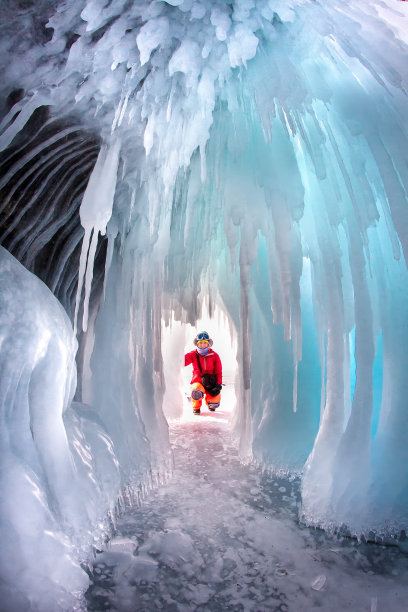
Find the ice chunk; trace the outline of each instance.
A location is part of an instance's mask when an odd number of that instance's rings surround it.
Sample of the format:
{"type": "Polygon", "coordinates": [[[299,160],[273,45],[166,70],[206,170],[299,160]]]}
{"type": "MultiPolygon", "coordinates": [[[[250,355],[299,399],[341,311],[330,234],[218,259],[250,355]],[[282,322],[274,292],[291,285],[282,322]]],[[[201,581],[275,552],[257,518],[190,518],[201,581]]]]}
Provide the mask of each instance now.
{"type": "Polygon", "coordinates": [[[214,7],[211,12],[210,20],[212,24],[216,27],[216,36],[218,40],[223,41],[227,38],[227,34],[229,29],[231,25],[231,21],[227,13],[219,7],[214,7]]]}
{"type": "Polygon", "coordinates": [[[133,554],[137,548],[137,544],[135,541],[128,538],[116,537],[109,541],[108,548],[109,552],[120,553],[128,553],[133,554]]]}
{"type": "Polygon", "coordinates": [[[194,19],[202,19],[204,16],[206,12],[206,8],[204,4],[199,2],[194,2],[192,7],[191,10],[191,18],[194,19]]]}
{"type": "Polygon", "coordinates": [[[173,54],[169,62],[168,70],[170,76],[179,71],[185,74],[188,78],[188,84],[192,84],[197,80],[201,65],[200,59],[201,53],[199,45],[193,40],[187,39],[182,41],[178,49],[173,54]]]}
{"type": "Polygon", "coordinates": [[[237,24],[229,38],[227,43],[229,60],[232,68],[240,66],[242,63],[245,67],[247,62],[255,56],[259,40],[249,28],[242,24],[237,24]]]}
{"type": "Polygon", "coordinates": [[[162,16],[155,19],[150,19],[140,30],[136,38],[137,45],[140,53],[140,62],[143,66],[150,58],[152,51],[159,47],[165,47],[169,42],[169,24],[167,18],[162,16]]]}
{"type": "Polygon", "coordinates": [[[325,587],[326,581],[326,577],[323,573],[315,578],[311,584],[311,587],[313,590],[320,591],[325,587]]]}
{"type": "Polygon", "coordinates": [[[169,530],[168,533],[154,534],[150,541],[143,545],[140,549],[141,552],[145,551],[152,555],[157,555],[161,562],[165,564],[176,571],[180,566],[186,572],[192,576],[196,574],[203,561],[202,556],[195,550],[193,542],[191,538],[188,534],[182,532],[169,530]]]}

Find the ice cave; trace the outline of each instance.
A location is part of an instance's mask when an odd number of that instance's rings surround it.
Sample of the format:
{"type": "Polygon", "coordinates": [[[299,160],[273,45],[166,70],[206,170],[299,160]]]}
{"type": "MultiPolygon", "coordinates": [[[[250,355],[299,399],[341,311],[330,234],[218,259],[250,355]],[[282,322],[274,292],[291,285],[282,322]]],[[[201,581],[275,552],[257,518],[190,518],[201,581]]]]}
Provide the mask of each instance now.
{"type": "MultiPolygon", "coordinates": [[[[0,606],[4,612],[85,610],[84,595],[90,584],[89,566],[111,537],[124,507],[140,512],[145,499],[171,481],[174,460],[168,425],[179,426],[184,404],[182,357],[204,316],[219,333],[218,350],[232,353],[231,412],[228,427],[237,454],[235,468],[260,479],[262,474],[300,483],[296,521],[303,533],[344,534],[352,541],[385,543],[407,554],[408,492],[408,1],[398,0],[3,0],[0,5],[1,90],[0,111],[0,405],[1,409],[0,606]]],[[[156,598],[156,604],[117,603],[100,609],[189,611],[345,610],[321,603],[268,605],[248,596],[247,603],[217,604],[204,581],[190,585],[194,604],[156,598]]],[[[159,547],[157,534],[151,535],[150,557],[132,567],[135,576],[158,570],[154,555],[173,548],[190,560],[187,575],[194,583],[191,567],[202,563],[173,519],[159,547]]],[[[381,606],[375,595],[358,609],[406,611],[408,603],[381,606]]],[[[225,575],[238,560],[226,557],[217,561],[225,575]]],[[[315,594],[326,588],[321,574],[311,586],[315,594]]],[[[262,528],[265,541],[272,537],[266,522],[262,528]]],[[[229,478],[238,487],[240,475],[229,478]]]]}

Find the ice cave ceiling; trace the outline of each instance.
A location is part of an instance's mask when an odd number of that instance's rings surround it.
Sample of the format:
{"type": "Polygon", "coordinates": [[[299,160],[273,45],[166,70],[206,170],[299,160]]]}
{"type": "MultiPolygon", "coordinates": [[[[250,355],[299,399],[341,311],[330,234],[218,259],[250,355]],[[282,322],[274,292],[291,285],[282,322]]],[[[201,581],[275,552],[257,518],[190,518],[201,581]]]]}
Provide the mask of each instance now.
{"type": "MultiPolygon", "coordinates": [[[[1,243],[25,265],[42,277],[70,311],[77,278],[79,249],[82,233],[77,212],[101,143],[115,127],[121,138],[122,177],[127,199],[146,182],[145,172],[153,173],[157,182],[173,187],[178,173],[184,174],[198,149],[204,156],[210,133],[215,140],[225,112],[233,119],[228,148],[234,157],[247,145],[250,133],[262,128],[264,139],[271,139],[273,118],[280,114],[294,139],[299,138],[312,160],[313,171],[322,182],[329,171],[326,147],[334,149],[337,163],[350,192],[355,188],[347,177],[347,158],[354,158],[327,125],[317,104],[338,115],[357,146],[363,137],[382,174],[383,189],[393,195],[388,201],[402,247],[406,255],[408,218],[404,188],[403,133],[388,133],[392,147],[369,127],[381,124],[386,132],[395,109],[404,121],[404,96],[407,86],[406,53],[401,34],[401,3],[332,2],[325,8],[314,2],[186,2],[74,2],[2,2],[2,36],[1,243]],[[145,167],[145,149],[155,159],[145,167]]],[[[370,226],[378,215],[368,180],[364,226],[370,226]]],[[[288,193],[294,217],[302,216],[303,194],[288,193]]],[[[102,272],[106,248],[103,237],[99,243],[95,270],[102,272]]],[[[274,171],[284,174],[285,160],[280,159],[274,171]]],[[[218,155],[222,155],[225,137],[218,144],[218,155]]]]}

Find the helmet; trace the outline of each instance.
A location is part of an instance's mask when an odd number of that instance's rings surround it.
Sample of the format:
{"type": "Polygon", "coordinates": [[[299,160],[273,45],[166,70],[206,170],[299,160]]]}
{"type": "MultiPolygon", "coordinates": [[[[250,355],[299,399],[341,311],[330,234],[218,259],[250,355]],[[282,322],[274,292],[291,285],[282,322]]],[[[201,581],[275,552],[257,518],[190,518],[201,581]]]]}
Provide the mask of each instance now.
{"type": "Polygon", "coordinates": [[[210,337],[208,333],[209,332],[204,331],[199,333],[198,333],[194,340],[193,341],[194,345],[197,346],[197,343],[202,340],[207,341],[210,348],[213,344],[213,340],[210,337]]]}

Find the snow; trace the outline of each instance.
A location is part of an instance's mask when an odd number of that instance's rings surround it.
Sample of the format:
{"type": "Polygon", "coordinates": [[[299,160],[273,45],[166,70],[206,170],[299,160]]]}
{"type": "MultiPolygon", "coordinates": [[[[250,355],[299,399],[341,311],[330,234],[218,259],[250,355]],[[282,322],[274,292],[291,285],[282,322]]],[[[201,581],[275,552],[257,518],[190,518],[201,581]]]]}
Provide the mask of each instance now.
{"type": "MultiPolygon", "coordinates": [[[[192,579],[210,551],[215,561],[197,582],[176,587],[170,579],[161,605],[170,605],[176,593],[180,605],[207,606],[223,567],[230,579],[225,596],[250,607],[259,595],[278,607],[279,592],[296,605],[336,605],[335,596],[347,607],[352,595],[360,609],[381,609],[383,597],[398,606],[405,591],[382,579],[346,563],[363,549],[342,543],[340,554],[318,546],[307,527],[395,542],[408,528],[407,312],[408,308],[408,120],[407,3],[394,0],[312,2],[308,0],[187,0],[37,2],[0,4],[0,59],[2,82],[0,137],[2,241],[29,272],[2,249],[0,371],[3,483],[1,536],[4,589],[10,609],[69,609],[79,605],[88,580],[81,566],[111,533],[118,514],[148,496],[155,486],[157,504],[173,486],[183,495],[185,531],[171,514],[166,529],[156,532],[140,507],[140,519],[152,528],[134,548],[130,536],[104,555],[119,555],[115,581],[127,571],[155,584],[163,565],[192,579]],[[206,424],[183,422],[181,409],[185,396],[182,356],[200,324],[214,333],[215,346],[234,371],[230,418],[220,411],[206,424]],[[301,527],[271,512],[268,520],[255,506],[265,469],[290,508],[290,478],[299,478],[301,527]],[[261,575],[277,578],[276,595],[267,594],[256,577],[247,579],[253,595],[243,595],[238,578],[261,552],[266,558],[276,540],[281,553],[271,553],[261,575]],[[216,490],[195,450],[213,435],[217,459],[232,455],[229,480],[215,470],[216,490]],[[235,503],[225,516],[213,516],[205,546],[195,541],[196,501],[230,508],[232,488],[235,503]],[[190,492],[179,484],[189,470],[177,466],[173,480],[161,486],[170,472],[169,418],[175,447],[197,461],[190,492]],[[108,243],[102,291],[94,294],[94,257],[105,233],[108,243]],[[66,305],[77,295],[73,320],[34,274],[49,271],[49,285],[66,305]],[[88,154],[75,153],[90,133],[96,162],[91,172],[88,154]],[[64,230],[70,235],[61,252],[44,249],[64,230]],[[81,256],[75,248],[83,229],[81,256]],[[318,560],[310,564],[310,549],[318,560]]],[[[121,582],[124,609],[133,603],[134,587],[121,582]]]]}

